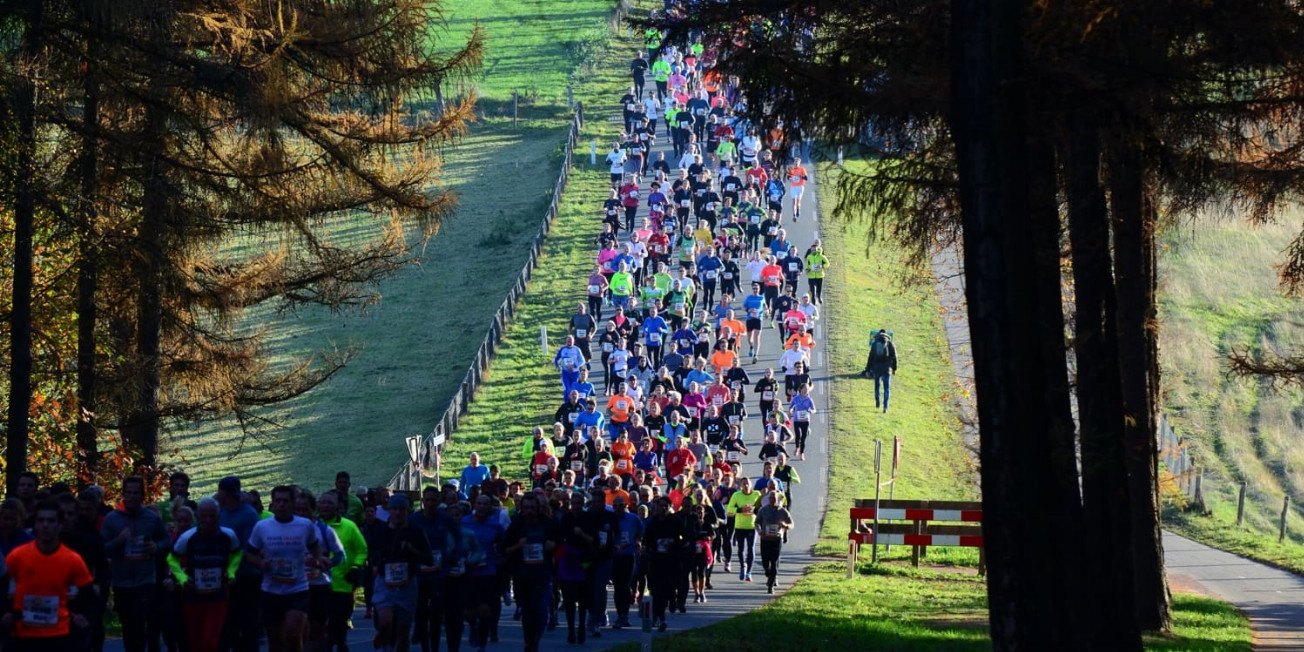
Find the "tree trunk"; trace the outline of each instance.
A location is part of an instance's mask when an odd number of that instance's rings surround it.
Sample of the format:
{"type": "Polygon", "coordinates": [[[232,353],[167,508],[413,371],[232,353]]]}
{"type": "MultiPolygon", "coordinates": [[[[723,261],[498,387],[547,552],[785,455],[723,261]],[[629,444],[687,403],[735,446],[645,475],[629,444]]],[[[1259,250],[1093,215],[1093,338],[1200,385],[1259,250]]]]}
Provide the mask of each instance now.
{"type": "Polygon", "coordinates": [[[1134,145],[1116,144],[1111,147],[1110,166],[1111,204],[1114,222],[1114,246],[1118,304],[1116,316],[1119,339],[1119,365],[1124,411],[1124,452],[1128,478],[1131,527],[1129,538],[1134,567],[1135,619],[1141,629],[1149,631],[1167,630],[1171,624],[1170,601],[1165,572],[1159,501],[1157,425],[1159,379],[1156,296],[1155,237],[1156,221],[1154,200],[1143,179],[1142,154],[1134,145]]]}
{"type": "MultiPolygon", "coordinates": [[[[978,409],[991,636],[995,650],[1079,650],[1084,643],[1076,623],[1077,566],[1062,563],[1075,541],[1064,525],[1077,516],[1058,489],[1052,462],[1047,433],[1052,429],[1064,430],[1064,415],[1056,416],[1046,406],[1045,359],[1037,330],[1054,326],[1037,323],[1043,312],[1059,313],[1057,283],[1054,310],[1044,308],[1044,293],[1038,292],[1030,214],[1030,172],[1040,172],[1040,188],[1049,187],[1053,205],[1054,171],[1035,167],[1027,138],[1028,90],[1022,59],[1021,3],[993,0],[955,0],[952,4],[952,101],[949,120],[955,142],[963,229],[966,288],[978,409]]],[[[1062,315],[1059,324],[1060,374],[1063,378],[1062,315]]]]}
{"type": "Polygon", "coordinates": [[[19,474],[27,469],[27,453],[29,438],[29,416],[32,398],[32,336],[33,246],[35,211],[35,116],[36,108],[35,63],[41,53],[41,31],[43,27],[43,3],[39,0],[29,0],[24,5],[26,21],[22,59],[22,64],[33,67],[20,71],[13,98],[14,104],[12,114],[15,121],[16,143],[13,185],[15,189],[14,218],[13,286],[10,332],[10,362],[6,462],[7,491],[11,495],[16,491],[19,474]]]}
{"type": "Polygon", "coordinates": [[[1085,602],[1092,610],[1090,621],[1111,625],[1088,628],[1095,649],[1141,650],[1141,637],[1133,616],[1133,578],[1129,540],[1130,518],[1123,448],[1123,412],[1114,317],[1114,290],[1109,247],[1109,225],[1100,178],[1101,147],[1096,119],[1080,109],[1069,118],[1069,145],[1066,160],[1074,297],[1078,411],[1081,448],[1082,497],[1085,532],[1087,594],[1085,602]]]}
{"type": "MultiPolygon", "coordinates": [[[[77,424],[77,474],[85,482],[92,482],[99,461],[97,424],[97,341],[96,330],[97,318],[96,297],[98,282],[98,233],[96,224],[99,168],[98,163],[99,83],[96,57],[88,56],[83,80],[84,86],[82,150],[80,156],[81,190],[79,213],[79,250],[77,287],[78,297],[77,393],[79,418],[77,424]]],[[[94,50],[94,39],[89,39],[88,50],[94,50]]]]}

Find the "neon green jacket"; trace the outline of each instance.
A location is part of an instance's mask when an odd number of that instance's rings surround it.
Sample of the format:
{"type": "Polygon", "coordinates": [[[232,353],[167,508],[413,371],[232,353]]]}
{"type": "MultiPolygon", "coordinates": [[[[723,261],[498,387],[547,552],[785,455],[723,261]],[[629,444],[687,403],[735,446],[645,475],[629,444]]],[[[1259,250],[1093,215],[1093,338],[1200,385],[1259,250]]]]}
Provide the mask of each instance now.
{"type": "Polygon", "coordinates": [[[650,69],[653,74],[654,80],[658,82],[667,82],[671,74],[671,65],[663,59],[659,59],[651,65],[650,69]]]}
{"type": "Polygon", "coordinates": [[[366,563],[368,549],[365,539],[357,525],[351,520],[337,516],[334,522],[322,521],[334,530],[345,552],[345,558],[344,563],[333,566],[331,570],[332,575],[331,592],[348,593],[354,592],[355,587],[345,578],[351,570],[363,568],[366,563]]]}

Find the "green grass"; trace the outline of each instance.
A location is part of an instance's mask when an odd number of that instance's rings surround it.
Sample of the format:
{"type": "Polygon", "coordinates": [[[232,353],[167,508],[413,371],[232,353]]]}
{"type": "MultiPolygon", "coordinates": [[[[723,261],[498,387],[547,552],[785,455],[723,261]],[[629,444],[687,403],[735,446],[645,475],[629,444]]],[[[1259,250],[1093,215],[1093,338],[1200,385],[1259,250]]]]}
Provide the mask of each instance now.
{"type": "MultiPolygon", "coordinates": [[[[844,554],[848,529],[847,511],[855,498],[870,498],[874,496],[873,455],[875,438],[884,441],[884,473],[889,471],[893,436],[902,437],[902,454],[894,496],[903,499],[976,500],[977,479],[963,446],[954,401],[957,388],[941,320],[941,308],[931,287],[902,287],[898,252],[889,242],[868,242],[868,220],[835,221],[831,218],[838,168],[827,165],[820,167],[819,188],[823,218],[821,234],[826,253],[832,261],[825,284],[830,310],[825,311],[829,334],[832,413],[830,420],[830,461],[828,507],[817,554],[844,554]],[[893,332],[899,361],[890,411],[885,414],[873,408],[873,382],[858,376],[864,367],[870,329],[885,328],[893,332]]],[[[928,554],[976,564],[975,550],[937,548],[928,554]]],[[[893,554],[909,554],[908,549],[896,549],[893,554]]]]}
{"type": "Polygon", "coordinates": [[[1297,436],[1304,425],[1304,391],[1295,386],[1274,392],[1264,381],[1228,377],[1225,358],[1232,350],[1281,353],[1304,350],[1304,305],[1280,295],[1274,265],[1298,229],[1298,215],[1291,215],[1280,224],[1253,228],[1236,221],[1220,221],[1204,216],[1192,228],[1170,229],[1161,238],[1160,275],[1160,339],[1163,374],[1163,407],[1170,421],[1188,441],[1197,465],[1206,470],[1202,489],[1210,516],[1167,510],[1165,523],[1181,533],[1211,545],[1300,572],[1304,569],[1304,520],[1297,506],[1304,497],[1304,441],[1297,436]],[[1239,482],[1248,483],[1244,530],[1237,532],[1234,528],[1239,482]],[[1290,495],[1294,505],[1287,516],[1288,534],[1285,544],[1276,543],[1283,495],[1290,495]]]}
{"type": "MultiPolygon", "coordinates": [[[[261,488],[292,481],[319,488],[329,485],[337,469],[351,470],[356,485],[375,486],[386,482],[406,459],[403,437],[429,432],[455,392],[491,320],[524,263],[554,185],[570,118],[565,92],[568,75],[579,68],[579,57],[594,55],[593,44],[605,38],[613,0],[588,0],[507,2],[472,0],[447,5],[448,32],[434,37],[450,43],[467,33],[477,20],[487,33],[486,63],[475,81],[481,99],[470,135],[446,153],[441,181],[459,194],[461,205],[424,249],[421,264],[409,266],[377,287],[383,300],[360,311],[299,310],[285,315],[259,310],[248,315],[251,328],[266,328],[272,365],[285,365],[324,350],[355,350],[353,362],[323,386],[295,400],[261,411],[258,416],[275,424],[261,440],[245,439],[234,420],[178,427],[163,444],[205,489],[228,472],[240,474],[249,486],[261,488]],[[523,98],[517,128],[511,125],[511,91],[520,90],[523,98]]],[[[376,235],[374,225],[344,219],[326,226],[330,238],[339,244],[360,243],[376,235]]],[[[576,96],[610,99],[612,81],[585,74],[576,96]],[[603,82],[603,93],[582,94],[584,87],[603,82]]]]}
{"type": "MultiPolygon", "coordinates": [[[[551,422],[551,415],[562,399],[557,374],[551,365],[558,332],[562,332],[574,304],[584,296],[583,287],[592,264],[598,222],[596,209],[608,197],[609,177],[605,165],[589,166],[587,152],[577,151],[576,162],[538,266],[482,385],[445,451],[442,468],[453,474],[464,465],[471,452],[479,452],[483,463],[503,463],[505,477],[521,477],[526,461],[519,458],[520,447],[534,425],[551,422]],[[547,355],[540,348],[539,327],[545,324],[554,335],[547,355]]],[[[621,128],[607,119],[617,115],[611,101],[625,84],[624,64],[632,57],[637,43],[622,37],[610,48],[600,52],[577,98],[590,108],[580,143],[611,141],[621,128]]]]}
{"type": "MultiPolygon", "coordinates": [[[[771,652],[845,650],[939,651],[950,652],[991,650],[987,624],[986,584],[976,576],[893,565],[861,566],[855,578],[845,579],[845,566],[837,563],[817,563],[809,569],[806,576],[779,599],[753,612],[698,629],[656,640],[655,649],[669,652],[705,650],[722,641],[730,641],[733,650],[766,650],[771,652]]],[[[1227,652],[1250,651],[1251,635],[1244,616],[1225,602],[1178,593],[1173,602],[1174,628],[1169,636],[1146,636],[1146,650],[1227,652]]],[[[619,651],[636,650],[636,644],[614,648],[619,651]]]]}

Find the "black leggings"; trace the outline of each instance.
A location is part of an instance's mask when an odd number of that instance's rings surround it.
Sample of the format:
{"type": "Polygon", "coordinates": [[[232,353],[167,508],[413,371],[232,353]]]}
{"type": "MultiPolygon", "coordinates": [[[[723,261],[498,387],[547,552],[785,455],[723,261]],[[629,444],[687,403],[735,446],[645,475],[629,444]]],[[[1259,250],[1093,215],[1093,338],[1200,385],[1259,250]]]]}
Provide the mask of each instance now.
{"type": "Polygon", "coordinates": [[[591,590],[587,582],[583,580],[573,581],[564,580],[560,582],[562,594],[562,603],[567,622],[568,630],[574,633],[578,626],[578,631],[584,632],[589,608],[591,590]]]}
{"type": "Polygon", "coordinates": [[[807,438],[809,434],[810,425],[808,421],[793,421],[795,440],[795,452],[800,453],[804,453],[807,438]]]}
{"type": "MultiPolygon", "coordinates": [[[[328,644],[333,647],[338,645],[341,649],[347,645],[348,623],[354,608],[354,593],[350,591],[332,591],[328,599],[328,644]]],[[[437,637],[438,627],[438,613],[431,614],[437,637]]]]}
{"type": "Polygon", "coordinates": [[[808,278],[808,287],[813,300],[817,302],[822,302],[822,286],[823,278],[808,278]]]}
{"type": "Polygon", "coordinates": [[[619,618],[627,618],[633,598],[632,590],[633,586],[635,565],[635,555],[618,555],[613,559],[612,572],[612,580],[616,612],[619,618]]]}
{"type": "Polygon", "coordinates": [[[625,206],[625,229],[629,232],[633,232],[635,228],[635,223],[638,206],[625,206]]]}
{"type": "Polygon", "coordinates": [[[603,302],[603,298],[601,295],[597,296],[590,296],[587,297],[588,314],[597,322],[601,322],[601,313],[603,302]]]}
{"type": "Polygon", "coordinates": [[[651,562],[647,575],[648,588],[653,598],[653,619],[665,621],[666,612],[674,593],[677,580],[679,576],[679,558],[677,554],[662,554],[652,556],[651,562]]]}
{"type": "Polygon", "coordinates": [[[737,549],[740,573],[749,573],[754,563],[754,529],[735,529],[734,534],[735,542],[737,549]]]}
{"type": "Polygon", "coordinates": [[[717,282],[713,280],[702,282],[703,301],[700,305],[704,305],[709,306],[714,304],[717,282]]]}
{"type": "Polygon", "coordinates": [[[726,521],[726,523],[718,531],[716,539],[716,558],[719,559],[722,553],[725,563],[730,563],[732,559],[734,527],[732,517],[726,521]]]}
{"type": "Polygon", "coordinates": [[[774,586],[776,581],[778,564],[781,548],[781,539],[762,539],[760,544],[762,564],[767,581],[767,586],[774,586]]]}
{"type": "Polygon", "coordinates": [[[467,577],[446,577],[444,581],[443,606],[443,618],[445,633],[445,639],[449,652],[459,652],[464,630],[464,619],[466,618],[468,606],[467,599],[470,583],[467,577]]]}

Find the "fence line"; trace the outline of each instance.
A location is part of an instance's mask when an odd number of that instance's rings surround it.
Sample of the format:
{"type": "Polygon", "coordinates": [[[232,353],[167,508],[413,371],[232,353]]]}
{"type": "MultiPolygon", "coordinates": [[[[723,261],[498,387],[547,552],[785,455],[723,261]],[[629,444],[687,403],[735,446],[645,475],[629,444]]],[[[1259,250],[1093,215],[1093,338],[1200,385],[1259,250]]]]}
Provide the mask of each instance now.
{"type": "Polygon", "coordinates": [[[409,459],[387,484],[392,490],[419,491],[424,476],[437,473],[440,452],[444,444],[450,441],[475,392],[483,381],[484,373],[502,341],[507,325],[515,315],[517,303],[525,292],[542,252],[543,243],[559,211],[560,199],[568,181],[574,152],[584,125],[583,103],[576,102],[564,152],[562,164],[549,206],[545,212],[526,261],[515,282],[495,313],[457,392],[453,396],[442,416],[430,432],[422,437],[416,460],[409,459]]]}
{"type": "Polygon", "coordinates": [[[1239,530],[1245,527],[1245,506],[1247,494],[1261,505],[1282,504],[1280,515],[1271,532],[1278,535],[1278,541],[1283,540],[1287,533],[1287,517],[1291,512],[1289,496],[1270,495],[1251,487],[1244,481],[1237,482],[1216,472],[1206,473],[1207,469],[1199,465],[1188,441],[1169,424],[1166,415],[1161,413],[1157,435],[1160,457],[1177,490],[1191,506],[1203,513],[1209,510],[1204,497],[1219,493],[1218,483],[1225,483],[1220,493],[1227,499],[1234,495],[1237,510],[1235,527],[1239,530]]]}

